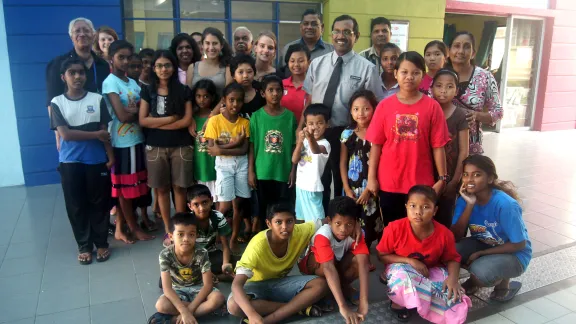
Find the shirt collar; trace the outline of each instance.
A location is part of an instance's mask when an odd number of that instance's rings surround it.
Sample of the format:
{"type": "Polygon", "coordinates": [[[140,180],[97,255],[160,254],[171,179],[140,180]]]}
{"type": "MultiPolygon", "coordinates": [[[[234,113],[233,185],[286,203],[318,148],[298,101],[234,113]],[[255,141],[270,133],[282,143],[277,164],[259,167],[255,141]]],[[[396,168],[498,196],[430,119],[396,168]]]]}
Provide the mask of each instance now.
{"type": "Polygon", "coordinates": [[[385,91],[389,91],[399,87],[398,83],[397,83],[393,86],[389,88],[385,88],[387,87],[383,84],[385,83],[382,83],[382,87],[385,91]]]}
{"type": "Polygon", "coordinates": [[[299,89],[303,87],[303,83],[300,87],[296,88],[294,85],[293,80],[293,76],[291,76],[283,80],[283,83],[284,87],[295,88],[295,89],[299,89]]]}
{"type": "MultiPolygon", "coordinates": [[[[322,39],[323,38],[320,38],[315,45],[314,48],[315,49],[319,47],[322,49],[325,49],[325,44],[322,39]]],[[[301,37],[300,42],[302,45],[306,45],[303,38],[302,39],[301,37]]]]}
{"type": "MultiPolygon", "coordinates": [[[[353,58],[355,54],[354,50],[352,50],[346,54],[342,56],[343,62],[345,64],[346,64],[353,58]]],[[[336,51],[333,51],[332,54],[332,64],[335,65],[338,58],[338,56],[336,53],[336,51]]]]}
{"type": "Polygon", "coordinates": [[[370,57],[372,56],[379,57],[374,47],[375,46],[373,46],[369,48],[368,55],[370,57]]]}

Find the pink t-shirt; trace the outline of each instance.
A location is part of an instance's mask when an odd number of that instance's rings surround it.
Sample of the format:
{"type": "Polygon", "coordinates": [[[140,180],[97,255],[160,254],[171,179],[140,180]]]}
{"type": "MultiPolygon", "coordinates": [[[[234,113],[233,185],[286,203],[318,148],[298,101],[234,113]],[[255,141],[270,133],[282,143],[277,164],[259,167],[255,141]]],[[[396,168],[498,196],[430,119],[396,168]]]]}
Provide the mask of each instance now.
{"type": "Polygon", "coordinates": [[[187,71],[183,70],[180,68],[178,68],[178,77],[180,82],[185,85],[186,83],[187,71]]]}
{"type": "Polygon", "coordinates": [[[427,74],[425,74],[423,78],[419,87],[419,90],[425,94],[431,96],[432,96],[432,92],[431,87],[433,81],[433,77],[431,77],[427,74]]]}
{"type": "Polygon", "coordinates": [[[373,144],[383,145],[378,170],[378,179],[381,191],[396,193],[407,193],[412,186],[419,184],[432,186],[435,182],[434,178],[432,149],[443,147],[448,143],[450,139],[444,114],[439,104],[433,99],[425,95],[417,102],[411,105],[402,104],[395,95],[380,102],[376,109],[372,120],[366,134],[366,139],[373,144]]]}

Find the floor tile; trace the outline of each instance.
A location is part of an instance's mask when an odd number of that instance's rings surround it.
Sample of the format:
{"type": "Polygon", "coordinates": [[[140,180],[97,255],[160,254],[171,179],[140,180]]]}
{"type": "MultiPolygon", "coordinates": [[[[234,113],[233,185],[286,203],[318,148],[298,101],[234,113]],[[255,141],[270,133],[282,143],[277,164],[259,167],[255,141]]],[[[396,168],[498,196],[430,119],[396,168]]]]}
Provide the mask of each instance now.
{"type": "Polygon", "coordinates": [[[561,225],[555,225],[547,229],[549,229],[549,230],[569,238],[576,240],[576,226],[568,224],[563,224],[561,225]]]}
{"type": "Polygon", "coordinates": [[[572,311],[559,305],[551,300],[543,297],[536,299],[521,305],[541,315],[550,320],[552,320],[564,316],[572,311]]]}
{"type": "Polygon", "coordinates": [[[575,241],[575,240],[564,236],[554,232],[547,229],[544,229],[536,231],[530,233],[530,237],[534,239],[550,246],[555,247],[571,243],[575,241]]]}
{"type": "Polygon", "coordinates": [[[0,246],[8,246],[10,242],[11,238],[13,234],[13,229],[8,229],[8,227],[2,221],[2,225],[3,229],[0,229],[0,246]]]}
{"type": "Polygon", "coordinates": [[[548,228],[553,226],[556,225],[561,225],[565,224],[565,223],[561,221],[545,215],[537,212],[528,212],[524,214],[523,213],[523,218],[527,221],[537,225],[544,228],[548,228]]]}
{"type": "Polygon", "coordinates": [[[81,265],[75,266],[45,266],[42,282],[42,289],[53,289],[67,287],[72,287],[82,285],[87,285],[89,282],[89,267],[81,265]]]}
{"type": "Polygon", "coordinates": [[[5,322],[1,322],[4,324],[35,324],[35,319],[36,318],[32,317],[30,318],[29,318],[13,321],[5,322]]]}
{"type": "Polygon", "coordinates": [[[3,262],[0,268],[0,277],[12,276],[14,275],[30,273],[35,273],[43,270],[44,264],[45,259],[39,259],[35,257],[26,257],[28,258],[13,259],[8,262],[3,262]]]}
{"type": "Polygon", "coordinates": [[[119,275],[97,280],[90,279],[90,304],[93,305],[101,304],[134,298],[140,296],[140,291],[133,272],[131,275],[119,275]]]}
{"type": "MultiPolygon", "coordinates": [[[[531,242],[532,250],[533,254],[542,252],[547,251],[552,249],[552,247],[548,245],[536,240],[531,237],[531,242]]],[[[531,236],[531,233],[529,233],[529,236],[531,236]]]]}
{"type": "Polygon", "coordinates": [[[30,294],[25,294],[13,296],[11,298],[3,299],[0,305],[0,323],[8,322],[13,321],[34,317],[36,310],[38,295],[37,293],[32,293],[30,294]]]}
{"type": "Polygon", "coordinates": [[[478,324],[514,324],[514,322],[499,314],[495,314],[476,321],[473,323],[478,324]]]}
{"type": "Polygon", "coordinates": [[[4,300],[6,298],[10,298],[11,296],[18,295],[34,293],[37,295],[40,291],[42,278],[42,272],[36,272],[38,273],[21,274],[13,276],[5,277],[0,278],[0,300],[4,300]]]}
{"type": "Polygon", "coordinates": [[[66,311],[89,306],[89,288],[88,283],[81,285],[77,285],[73,287],[65,287],[42,290],[39,297],[37,314],[40,315],[50,314],[58,312],[66,311]]]}
{"type": "Polygon", "coordinates": [[[525,225],[529,233],[530,233],[537,230],[543,229],[544,228],[540,226],[532,223],[526,220],[524,220],[525,225]]]}
{"type": "Polygon", "coordinates": [[[559,291],[549,295],[545,296],[548,299],[572,311],[576,311],[576,295],[573,294],[568,291],[564,290],[563,291],[559,291]]]}
{"type": "Polygon", "coordinates": [[[80,308],[71,310],[37,317],[35,324],[71,324],[90,323],[90,312],[89,307],[80,308]]]}
{"type": "Polygon", "coordinates": [[[568,211],[557,207],[553,207],[539,212],[543,214],[566,222],[572,222],[576,221],[576,212],[572,211],[568,211]]]}
{"type": "Polygon", "coordinates": [[[8,247],[7,245],[0,245],[0,265],[2,264],[2,260],[4,259],[5,254],[8,247]]]}
{"type": "Polygon", "coordinates": [[[134,324],[146,323],[146,319],[144,315],[144,311],[141,299],[139,298],[131,298],[133,299],[124,300],[117,302],[94,305],[90,307],[91,324],[107,324],[111,323],[134,324]]]}
{"type": "Polygon", "coordinates": [[[16,243],[12,242],[9,246],[6,252],[5,260],[13,259],[17,259],[29,257],[35,257],[44,260],[46,255],[47,246],[47,242],[38,242],[32,241],[30,242],[16,243]]]}
{"type": "Polygon", "coordinates": [[[557,324],[572,324],[576,323],[576,313],[571,313],[557,319],[550,323],[557,324]]]}
{"type": "Polygon", "coordinates": [[[540,212],[547,209],[553,208],[554,207],[550,205],[540,201],[532,199],[527,199],[523,201],[522,207],[524,211],[529,212],[540,212]]]}
{"type": "Polygon", "coordinates": [[[499,313],[499,314],[516,323],[529,324],[541,324],[545,323],[549,321],[549,319],[522,305],[515,307],[499,313]]]}

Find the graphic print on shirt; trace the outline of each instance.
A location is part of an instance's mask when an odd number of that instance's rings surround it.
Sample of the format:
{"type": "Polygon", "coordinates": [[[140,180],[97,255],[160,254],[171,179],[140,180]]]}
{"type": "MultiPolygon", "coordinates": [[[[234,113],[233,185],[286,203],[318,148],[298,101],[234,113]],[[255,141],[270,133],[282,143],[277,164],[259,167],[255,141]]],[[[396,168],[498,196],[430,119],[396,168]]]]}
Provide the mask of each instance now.
{"type": "Polygon", "coordinates": [[[266,133],[265,138],[265,152],[268,153],[278,154],[282,154],[283,150],[282,146],[283,140],[283,136],[281,132],[276,130],[270,130],[266,133]]]}
{"type": "Polygon", "coordinates": [[[196,140],[195,138],[197,150],[199,152],[208,152],[208,143],[206,139],[204,137],[204,131],[200,131],[197,133],[196,140]]]}
{"type": "Polygon", "coordinates": [[[418,252],[415,252],[408,255],[408,258],[412,258],[417,260],[421,262],[426,262],[424,261],[430,257],[430,255],[424,255],[418,252]]]}
{"type": "Polygon", "coordinates": [[[307,163],[312,163],[312,156],[310,156],[305,148],[303,147],[301,151],[301,158],[298,164],[301,166],[303,166],[307,163]]]}
{"type": "Polygon", "coordinates": [[[230,133],[226,131],[221,131],[221,132],[217,141],[217,144],[221,145],[225,144],[229,144],[231,141],[232,137],[230,133]]]}
{"type": "MultiPolygon", "coordinates": [[[[130,133],[134,133],[134,123],[121,123],[118,127],[117,134],[122,137],[123,137],[130,133]]],[[[128,107],[139,107],[139,102],[135,102],[134,97],[132,91],[128,91],[127,95],[128,97],[128,107]]],[[[123,94],[120,90],[119,95],[123,94]]]]}
{"type": "Polygon", "coordinates": [[[491,223],[485,220],[484,225],[472,224],[469,227],[472,236],[481,241],[489,245],[494,246],[504,244],[504,240],[497,235],[496,231],[496,227],[498,227],[498,222],[491,223]]]}
{"type": "Polygon", "coordinates": [[[182,268],[178,269],[179,274],[184,280],[188,282],[192,278],[193,272],[191,268],[182,268]]]}
{"type": "Polygon", "coordinates": [[[418,113],[414,114],[396,114],[396,118],[395,123],[394,130],[397,137],[394,141],[398,142],[406,140],[412,141],[416,141],[419,137],[418,128],[418,113]]]}

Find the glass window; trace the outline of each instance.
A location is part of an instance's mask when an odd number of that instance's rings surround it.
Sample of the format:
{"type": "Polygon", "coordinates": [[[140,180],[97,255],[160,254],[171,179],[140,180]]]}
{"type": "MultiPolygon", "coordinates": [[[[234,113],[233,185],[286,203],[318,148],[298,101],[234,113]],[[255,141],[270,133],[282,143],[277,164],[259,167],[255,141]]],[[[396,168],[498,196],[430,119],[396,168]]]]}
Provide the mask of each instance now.
{"type": "Polygon", "coordinates": [[[302,37],[300,31],[300,24],[294,23],[281,23],[279,27],[279,37],[280,49],[283,49],[286,44],[293,41],[301,38],[302,37]]]}
{"type": "Polygon", "coordinates": [[[124,14],[126,18],[173,18],[173,4],[172,0],[123,0],[124,14]]]}
{"type": "Polygon", "coordinates": [[[136,20],[127,20],[125,23],[126,40],[132,43],[137,51],[141,50],[142,48],[165,49],[169,47],[171,39],[174,37],[174,21],[136,20]]]}
{"type": "Polygon", "coordinates": [[[219,29],[226,36],[226,22],[219,22],[197,21],[191,21],[181,20],[181,32],[190,34],[196,32],[202,33],[206,27],[213,27],[219,29]]]}
{"type": "Polygon", "coordinates": [[[232,13],[232,19],[242,19],[265,20],[270,20],[274,19],[273,2],[262,2],[236,1],[232,1],[231,9],[232,13]]]}
{"type": "Polygon", "coordinates": [[[206,18],[225,19],[225,2],[217,0],[180,0],[180,18],[206,18]]]}
{"type": "Polygon", "coordinates": [[[313,9],[317,11],[317,12],[321,12],[320,4],[316,3],[279,3],[279,11],[280,15],[279,20],[284,21],[294,21],[301,22],[302,14],[308,9],[313,9]]]}

